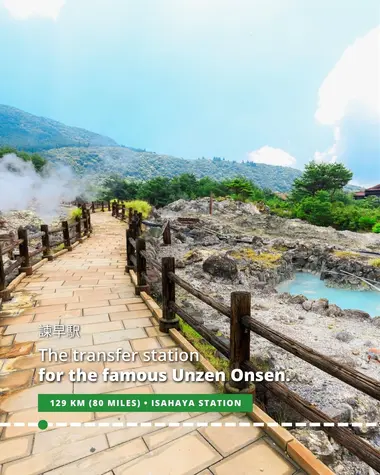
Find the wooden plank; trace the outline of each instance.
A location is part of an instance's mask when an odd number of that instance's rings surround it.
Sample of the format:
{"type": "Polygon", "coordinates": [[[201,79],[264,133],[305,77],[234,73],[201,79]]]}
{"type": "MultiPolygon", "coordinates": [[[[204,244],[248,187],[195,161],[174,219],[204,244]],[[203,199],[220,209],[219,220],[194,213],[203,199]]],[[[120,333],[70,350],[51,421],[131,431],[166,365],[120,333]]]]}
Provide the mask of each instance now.
{"type": "Polygon", "coordinates": [[[33,250],[34,251],[29,252],[29,258],[35,257],[37,255],[42,253],[42,251],[43,253],[45,249],[46,248],[42,247],[41,248],[33,250]]]}
{"type": "Polygon", "coordinates": [[[172,280],[185,290],[202,301],[221,313],[225,315],[230,318],[231,316],[231,308],[222,303],[208,296],[202,292],[196,289],[177,275],[173,273],[169,273],[169,278],[172,280]]]}
{"type": "Polygon", "coordinates": [[[311,348],[280,333],[272,329],[268,326],[247,316],[242,318],[242,322],[246,328],[250,330],[305,361],[357,389],[380,401],[380,383],[364,374],[338,362],[332,358],[315,351],[311,348]]]}
{"type": "MultiPolygon", "coordinates": [[[[20,257],[18,258],[17,258],[15,262],[8,266],[4,268],[5,275],[8,275],[13,272],[16,268],[20,267],[23,261],[24,260],[20,257]]],[[[1,290],[3,290],[2,288],[1,290]]]]}
{"type": "Polygon", "coordinates": [[[58,233],[63,232],[62,227],[54,227],[56,228],[51,228],[49,229],[49,233],[50,235],[58,233]]]}
{"type": "Polygon", "coordinates": [[[178,222],[187,223],[199,223],[200,221],[200,219],[199,218],[185,217],[178,217],[177,220],[178,222]]]}

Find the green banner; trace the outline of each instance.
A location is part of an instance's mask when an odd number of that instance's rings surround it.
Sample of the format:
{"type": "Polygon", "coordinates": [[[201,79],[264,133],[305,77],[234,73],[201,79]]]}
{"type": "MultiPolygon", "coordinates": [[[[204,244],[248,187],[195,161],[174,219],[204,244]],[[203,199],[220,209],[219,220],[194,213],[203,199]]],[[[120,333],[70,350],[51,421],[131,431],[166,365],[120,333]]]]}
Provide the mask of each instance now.
{"type": "Polygon", "coordinates": [[[163,395],[151,394],[135,394],[131,395],[117,394],[38,394],[38,411],[41,412],[184,412],[252,412],[253,408],[253,395],[245,394],[239,395],[233,394],[167,394],[163,395]]]}

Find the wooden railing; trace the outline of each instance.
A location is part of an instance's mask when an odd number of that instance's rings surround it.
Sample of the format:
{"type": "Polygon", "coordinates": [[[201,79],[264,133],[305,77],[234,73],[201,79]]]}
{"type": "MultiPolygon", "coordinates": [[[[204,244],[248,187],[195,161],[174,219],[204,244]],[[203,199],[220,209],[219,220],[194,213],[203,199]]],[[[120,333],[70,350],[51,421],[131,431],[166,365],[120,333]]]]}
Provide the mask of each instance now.
{"type": "MultiPolygon", "coordinates": [[[[148,289],[147,264],[162,273],[162,315],[159,326],[160,330],[167,333],[173,328],[179,328],[179,316],[230,361],[230,370],[239,369],[245,376],[241,382],[230,380],[225,386],[226,392],[252,392],[252,385],[248,380],[249,373],[259,371],[250,360],[250,338],[251,332],[265,339],[317,368],[375,399],[380,402],[380,383],[364,374],[338,362],[332,358],[324,355],[251,317],[251,294],[247,292],[232,292],[229,306],[216,300],[197,289],[175,274],[175,257],[165,257],[160,262],[147,256],[145,240],[140,237],[140,231],[133,221],[126,231],[127,271],[134,271],[136,275],[135,290],[137,295],[148,289]],[[176,303],[176,285],[230,319],[230,332],[229,345],[176,303]]],[[[335,421],[282,383],[265,381],[260,384],[276,398],[284,402],[309,421],[316,424],[337,442],[377,471],[380,471],[380,452],[354,433],[347,427],[338,426],[335,421]]]]}
{"type": "Polygon", "coordinates": [[[21,274],[31,275],[33,271],[43,259],[52,260],[66,250],[71,251],[73,247],[74,243],[82,241],[85,237],[89,237],[92,231],[90,212],[86,205],[81,205],[82,216],[76,218],[74,224],[67,221],[62,221],[61,225],[53,228],[45,224],[41,225],[41,232],[29,233],[27,229],[23,227],[19,227],[17,239],[11,234],[0,236],[0,298],[4,301],[11,299],[12,284],[18,277],[14,276],[16,269],[21,274]],[[8,255],[8,259],[4,258],[8,255]]]}
{"type": "MultiPolygon", "coordinates": [[[[86,204],[93,214],[97,211],[95,210],[100,210],[103,212],[107,211],[105,210],[111,211],[111,202],[109,201],[93,201],[91,202],[87,202],[86,204]]],[[[74,203],[78,208],[82,208],[83,204],[84,203],[74,203]]]]}

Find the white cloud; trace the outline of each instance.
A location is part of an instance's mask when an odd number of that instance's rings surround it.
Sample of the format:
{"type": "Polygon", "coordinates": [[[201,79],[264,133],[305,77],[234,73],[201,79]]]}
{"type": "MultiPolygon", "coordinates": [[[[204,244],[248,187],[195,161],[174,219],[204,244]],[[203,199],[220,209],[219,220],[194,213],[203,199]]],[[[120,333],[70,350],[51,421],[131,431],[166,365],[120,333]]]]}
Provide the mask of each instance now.
{"type": "Polygon", "coordinates": [[[315,152],[314,159],[315,161],[319,162],[323,162],[334,163],[337,161],[338,157],[338,145],[341,137],[341,133],[340,129],[337,125],[334,129],[334,139],[335,141],[333,145],[324,152],[318,152],[320,151],[315,152]]]}
{"type": "Polygon", "coordinates": [[[319,102],[315,117],[320,123],[328,125],[337,125],[347,114],[351,103],[359,104],[371,116],[380,116],[380,97],[379,93],[380,67],[380,26],[369,32],[366,36],[358,39],[344,51],[342,56],[323,82],[319,90],[319,102]]]}
{"type": "Polygon", "coordinates": [[[339,161],[351,168],[357,181],[366,182],[373,180],[378,184],[380,177],[380,163],[379,159],[380,149],[379,133],[380,127],[380,26],[358,39],[344,51],[341,57],[323,82],[319,90],[319,99],[315,117],[321,124],[331,126],[334,133],[334,143],[324,152],[316,152],[314,158],[318,161],[334,162],[339,161]]]}
{"type": "Polygon", "coordinates": [[[66,0],[3,0],[4,7],[9,10],[10,13],[14,18],[24,20],[22,19],[27,19],[30,17],[37,16],[54,19],[55,21],[58,17],[61,9],[64,5],[66,0]]]}
{"type": "Polygon", "coordinates": [[[274,148],[269,146],[265,146],[257,150],[248,153],[248,160],[257,163],[262,163],[271,165],[286,166],[295,166],[296,162],[295,158],[283,150],[278,148],[274,148]]]}

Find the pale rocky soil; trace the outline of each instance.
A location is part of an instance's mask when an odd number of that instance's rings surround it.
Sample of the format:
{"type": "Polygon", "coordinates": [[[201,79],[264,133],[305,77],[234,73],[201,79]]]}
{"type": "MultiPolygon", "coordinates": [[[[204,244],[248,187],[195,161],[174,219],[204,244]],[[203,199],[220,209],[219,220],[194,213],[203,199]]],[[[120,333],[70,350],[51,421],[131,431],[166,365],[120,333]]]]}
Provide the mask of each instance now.
{"type": "MultiPolygon", "coordinates": [[[[27,229],[29,234],[40,232],[42,224],[47,224],[51,227],[60,226],[61,221],[68,219],[72,206],[61,205],[54,217],[50,217],[48,221],[40,217],[35,210],[31,209],[4,213],[0,211],[0,235],[4,235],[9,234],[12,239],[17,239],[19,226],[27,229]]],[[[62,240],[62,233],[56,233],[49,238],[52,246],[62,240]]],[[[42,246],[41,238],[30,241],[30,249],[36,249],[42,246]]],[[[3,261],[6,266],[9,261],[11,262],[18,252],[16,247],[14,255],[8,254],[3,255],[3,261]]],[[[11,281],[17,274],[17,268],[12,274],[7,277],[11,281]]],[[[40,255],[34,259],[35,261],[40,259],[40,255]]]]}
{"type": "Polygon", "coordinates": [[[57,215],[48,223],[37,214],[36,211],[32,210],[13,211],[5,213],[0,212],[0,234],[13,233],[17,236],[17,231],[20,226],[24,227],[32,233],[40,231],[41,224],[48,224],[52,226],[58,225],[61,220],[67,219],[68,214],[71,207],[65,206],[62,205],[58,211],[57,209],[57,215]]]}
{"type": "MultiPolygon", "coordinates": [[[[155,238],[150,239],[156,248],[156,257],[174,256],[180,263],[176,272],[197,288],[209,295],[228,304],[231,291],[248,291],[252,293],[252,316],[278,331],[371,377],[380,380],[380,362],[368,358],[370,348],[380,348],[380,319],[370,319],[360,312],[344,313],[331,307],[331,312],[307,310],[296,300],[279,294],[270,286],[263,285],[241,267],[236,277],[229,279],[213,276],[203,270],[203,262],[212,254],[256,246],[237,242],[235,238],[251,241],[253,236],[264,238],[270,243],[284,237],[285,241],[331,246],[343,250],[371,250],[380,252],[380,236],[373,234],[361,234],[313,226],[298,220],[289,220],[260,213],[253,205],[229,202],[214,202],[214,216],[208,216],[208,199],[189,202],[180,200],[159,211],[155,216],[159,223],[170,218],[173,230],[172,246],[162,247],[155,238]],[[175,220],[179,217],[201,217],[201,225],[186,228],[175,220]],[[189,259],[189,251],[193,253],[189,259]]],[[[342,422],[380,422],[380,403],[306,363],[260,337],[252,335],[251,340],[252,356],[270,370],[285,371],[289,380],[287,384],[290,388],[331,416],[342,422]]],[[[337,473],[352,474],[372,474],[371,469],[341,449],[321,431],[297,430],[300,439],[337,473]]],[[[178,289],[178,299],[195,315],[216,332],[229,336],[229,320],[179,289],[178,289]]],[[[380,450],[380,429],[363,427],[354,429],[380,450]]],[[[289,410],[273,405],[272,409],[285,421],[303,420],[289,410]]]]}

